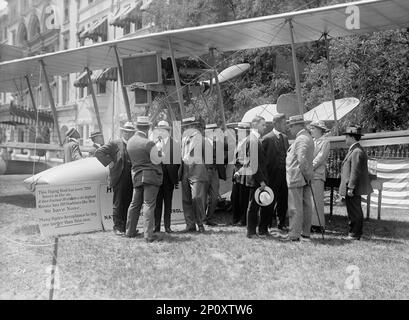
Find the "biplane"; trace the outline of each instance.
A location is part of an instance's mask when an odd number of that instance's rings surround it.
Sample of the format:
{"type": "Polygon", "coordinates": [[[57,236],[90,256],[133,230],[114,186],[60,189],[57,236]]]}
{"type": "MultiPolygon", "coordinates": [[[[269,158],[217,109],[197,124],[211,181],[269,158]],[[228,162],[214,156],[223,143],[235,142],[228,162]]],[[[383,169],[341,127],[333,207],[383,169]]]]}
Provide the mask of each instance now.
{"type": "MultiPolygon", "coordinates": [[[[117,67],[128,121],[132,119],[126,85],[130,88],[144,90],[148,92],[165,90],[169,96],[176,96],[180,117],[184,116],[186,96],[183,89],[186,83],[182,83],[180,74],[192,74],[196,80],[198,71],[206,75],[196,82],[200,94],[213,88],[218,97],[218,106],[223,123],[225,127],[223,103],[220,90],[220,83],[230,81],[232,77],[246,70],[250,66],[244,63],[218,73],[215,59],[203,60],[203,54],[214,58],[214,52],[228,52],[270,46],[291,45],[296,88],[296,95],[299,114],[305,114],[295,50],[296,44],[316,41],[324,38],[328,45],[328,40],[355,34],[409,27],[409,2],[405,0],[366,0],[336,5],[240,20],[149,34],[98,43],[92,45],[8,61],[0,62],[0,92],[15,92],[17,84],[20,90],[27,89],[31,91],[31,86],[43,83],[47,90],[52,111],[53,127],[57,134],[59,146],[43,144],[33,146],[25,142],[24,149],[35,148],[58,150],[63,144],[57,113],[50,84],[51,77],[84,72],[85,80],[91,85],[91,71],[117,67]],[[167,91],[163,83],[145,83],[138,81],[132,83],[126,78],[127,62],[136,55],[145,55],[153,52],[159,58],[169,61],[167,68],[172,70],[174,87],[167,91]],[[176,65],[176,59],[191,57],[199,59],[206,66],[205,70],[184,70],[176,65]]],[[[104,132],[95,95],[90,85],[94,111],[99,128],[104,132]]],[[[337,117],[335,97],[332,93],[332,117],[337,128],[337,117]]],[[[1,144],[2,148],[19,147],[19,143],[11,144],[1,144]]],[[[328,60],[328,72],[331,73],[330,62],[328,60]]],[[[36,103],[31,95],[34,108],[36,103]]],[[[158,70],[161,75],[164,70],[158,70]]]]}

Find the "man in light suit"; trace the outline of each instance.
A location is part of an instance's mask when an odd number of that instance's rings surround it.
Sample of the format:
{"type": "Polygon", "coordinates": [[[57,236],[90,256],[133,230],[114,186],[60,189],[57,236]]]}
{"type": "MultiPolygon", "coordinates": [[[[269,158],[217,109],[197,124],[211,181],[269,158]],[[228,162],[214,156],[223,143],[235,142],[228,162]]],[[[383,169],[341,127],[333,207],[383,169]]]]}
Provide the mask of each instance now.
{"type": "Polygon", "coordinates": [[[345,196],[348,218],[349,227],[348,240],[360,240],[363,232],[363,214],[361,206],[361,195],[366,195],[372,192],[372,188],[370,184],[367,161],[367,155],[359,143],[360,140],[363,135],[361,132],[361,128],[356,126],[352,126],[347,128],[344,134],[346,135],[346,143],[349,148],[348,152],[342,164],[340,189],[340,195],[345,196]]]}
{"type": "Polygon", "coordinates": [[[264,230],[259,230],[258,236],[256,230],[259,223],[258,216],[260,208],[254,196],[255,192],[259,187],[263,190],[266,186],[266,182],[267,180],[265,170],[266,159],[260,139],[266,127],[264,118],[260,116],[256,116],[252,121],[251,126],[251,131],[249,135],[241,146],[238,152],[243,156],[244,154],[244,165],[234,174],[237,182],[247,188],[249,196],[247,210],[247,237],[249,238],[266,237],[264,230]]]}
{"type": "Polygon", "coordinates": [[[154,142],[148,139],[148,133],[150,126],[149,118],[144,116],[137,117],[137,132],[128,142],[127,149],[132,165],[132,170],[133,194],[131,203],[128,210],[126,229],[126,237],[135,237],[137,234],[137,226],[140,215],[144,216],[144,237],[147,242],[159,241],[162,239],[153,234],[154,230],[155,220],[154,216],[158,191],[163,181],[163,173],[157,148],[154,142]]]}
{"type": "Polygon", "coordinates": [[[310,236],[311,222],[312,213],[311,188],[310,182],[313,177],[313,161],[314,143],[311,136],[305,127],[305,122],[302,115],[289,117],[288,125],[292,135],[296,137],[288,152],[286,160],[286,176],[288,187],[288,203],[289,231],[288,236],[284,239],[291,241],[309,240],[310,236]]]}
{"type": "Polygon", "coordinates": [[[79,143],[78,139],[80,138],[80,134],[79,133],[75,128],[71,128],[66,134],[66,141],[64,145],[64,163],[66,163],[77,160],[82,159],[82,154],[80,150],[79,143]]]}
{"type": "Polygon", "coordinates": [[[115,234],[121,236],[125,234],[127,211],[132,198],[132,193],[131,162],[126,148],[128,141],[134,134],[136,130],[134,126],[131,122],[126,122],[124,126],[120,128],[122,136],[122,139],[112,140],[95,151],[95,156],[105,167],[109,164],[109,185],[113,190],[113,221],[114,225],[113,229],[115,234]]]}
{"type": "Polygon", "coordinates": [[[277,217],[277,225],[278,229],[285,231],[287,230],[286,223],[286,216],[288,204],[288,191],[286,179],[286,157],[289,144],[286,133],[286,120],[284,114],[278,114],[273,117],[274,129],[263,137],[262,142],[266,157],[266,171],[268,178],[267,186],[271,187],[275,195],[273,203],[269,206],[263,207],[260,214],[260,227],[264,233],[268,234],[268,225],[271,225],[274,218],[277,217]]]}
{"type": "Polygon", "coordinates": [[[171,133],[171,129],[167,121],[160,121],[154,131],[154,140],[163,160],[162,164],[163,178],[163,183],[160,187],[158,192],[155,213],[155,232],[160,232],[162,212],[162,208],[164,207],[163,213],[164,219],[164,224],[166,233],[171,233],[172,231],[170,227],[171,223],[172,201],[174,188],[178,183],[178,170],[180,166],[174,158],[174,148],[180,148],[180,144],[175,141],[170,134],[171,133]]]}
{"type": "MultiPolygon", "coordinates": [[[[184,127],[182,142],[182,164],[179,170],[179,177],[182,183],[182,202],[186,225],[185,232],[197,232],[196,225],[201,233],[206,232],[202,221],[205,216],[206,200],[206,191],[208,180],[208,174],[207,167],[205,163],[205,151],[207,142],[203,135],[203,124],[194,117],[182,119],[182,127],[184,127]]],[[[206,148],[210,150],[211,146],[206,148]]]]}

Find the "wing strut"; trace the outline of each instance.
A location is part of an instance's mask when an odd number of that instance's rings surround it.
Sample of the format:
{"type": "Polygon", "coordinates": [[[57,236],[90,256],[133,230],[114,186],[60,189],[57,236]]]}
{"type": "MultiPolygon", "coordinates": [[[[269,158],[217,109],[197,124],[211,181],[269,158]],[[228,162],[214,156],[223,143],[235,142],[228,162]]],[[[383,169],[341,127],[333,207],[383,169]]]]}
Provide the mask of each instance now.
{"type": "Polygon", "coordinates": [[[48,93],[50,103],[53,115],[54,122],[54,126],[57,132],[59,142],[60,146],[64,145],[62,140],[59,126],[58,121],[57,113],[54,100],[50,86],[48,76],[46,72],[44,61],[41,59],[39,60],[44,76],[48,93]]]}
{"type": "Polygon", "coordinates": [[[217,90],[218,100],[220,108],[220,110],[222,114],[222,129],[224,130],[226,129],[226,125],[225,114],[222,96],[219,82],[218,75],[216,68],[213,66],[215,65],[214,52],[214,48],[210,48],[209,51],[210,51],[210,55],[212,58],[212,67],[214,67],[214,73],[215,82],[217,90]]]}
{"type": "Polygon", "coordinates": [[[116,45],[112,47],[114,47],[116,59],[117,61],[117,66],[119,75],[118,76],[120,83],[121,87],[127,115],[128,121],[132,122],[130,107],[128,96],[126,88],[123,85],[123,72],[118,52],[117,46],[116,45]]]}
{"type": "Polygon", "coordinates": [[[184,106],[183,95],[180,83],[179,75],[178,72],[174,55],[173,45],[172,44],[171,37],[168,37],[168,43],[171,56],[171,59],[174,77],[175,82],[176,86],[177,94],[178,97],[180,110],[182,119],[184,118],[184,106]]]}
{"type": "Polygon", "coordinates": [[[296,89],[298,100],[299,107],[299,111],[300,115],[304,115],[304,108],[302,95],[299,75],[298,64],[296,56],[295,46],[294,39],[294,28],[291,19],[288,19],[289,27],[290,28],[292,56],[294,73],[295,77],[296,85],[296,89]]]}
{"type": "Polygon", "coordinates": [[[35,112],[36,114],[37,112],[36,104],[35,102],[33,94],[32,89],[28,76],[26,75],[25,77],[29,91],[30,96],[32,103],[33,108],[35,112]]]}
{"type": "Polygon", "coordinates": [[[88,88],[91,93],[91,94],[93,101],[94,108],[98,124],[99,129],[102,135],[103,144],[104,144],[103,129],[100,117],[99,110],[96,97],[91,78],[91,74],[89,68],[87,67],[85,67],[85,71],[87,72],[88,88]]]}
{"type": "Polygon", "coordinates": [[[331,92],[332,103],[333,109],[333,113],[335,124],[335,135],[339,135],[339,132],[336,107],[334,85],[333,80],[331,67],[330,56],[327,33],[324,33],[323,36],[324,36],[326,49],[327,61],[328,74],[331,92]]]}

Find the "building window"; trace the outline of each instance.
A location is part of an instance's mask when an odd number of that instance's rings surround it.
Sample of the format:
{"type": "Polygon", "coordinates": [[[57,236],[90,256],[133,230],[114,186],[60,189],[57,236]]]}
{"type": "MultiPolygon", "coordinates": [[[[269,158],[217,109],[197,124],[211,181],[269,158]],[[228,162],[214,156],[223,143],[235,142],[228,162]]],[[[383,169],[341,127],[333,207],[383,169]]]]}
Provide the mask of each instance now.
{"type": "Polygon", "coordinates": [[[65,50],[69,49],[69,33],[65,33],[67,34],[64,34],[63,39],[63,49],[65,50]]]}
{"type": "Polygon", "coordinates": [[[128,23],[124,26],[123,30],[123,34],[125,35],[130,33],[131,26],[130,23],[128,23]]]}
{"type": "Polygon", "coordinates": [[[12,33],[12,45],[16,45],[16,30],[12,30],[11,35],[12,33]]]}
{"type": "Polygon", "coordinates": [[[97,82],[97,94],[105,94],[106,92],[106,81],[101,81],[97,82]]]}
{"type": "Polygon", "coordinates": [[[69,9],[70,1],[68,0],[64,0],[64,22],[65,22],[69,21],[69,9]]]}
{"type": "Polygon", "coordinates": [[[62,77],[62,104],[64,105],[68,103],[69,99],[69,75],[67,75],[62,77]]]}

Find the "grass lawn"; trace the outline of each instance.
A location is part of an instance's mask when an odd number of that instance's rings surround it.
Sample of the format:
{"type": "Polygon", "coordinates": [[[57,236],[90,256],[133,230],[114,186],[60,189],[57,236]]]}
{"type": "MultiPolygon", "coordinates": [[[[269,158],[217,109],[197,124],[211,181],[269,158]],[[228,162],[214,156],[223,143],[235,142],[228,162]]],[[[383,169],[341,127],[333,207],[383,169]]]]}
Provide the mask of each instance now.
{"type": "MultiPolygon", "coordinates": [[[[116,236],[111,232],[100,232],[59,237],[57,259],[59,286],[54,292],[54,299],[409,299],[409,212],[383,209],[381,221],[372,219],[364,223],[364,238],[356,243],[341,239],[347,231],[345,206],[337,206],[323,242],[320,235],[314,235],[312,242],[285,243],[274,237],[267,239],[246,239],[244,228],[230,226],[208,227],[206,234],[184,234],[179,232],[169,235],[163,234],[164,242],[148,244],[141,238],[129,239],[116,236]],[[360,269],[361,289],[345,289],[345,282],[349,275],[345,269],[352,264],[360,269]]],[[[54,250],[54,238],[45,238],[41,236],[35,221],[35,198],[21,187],[22,178],[1,176],[0,181],[0,299],[49,299],[49,289],[46,285],[54,250]]],[[[218,218],[221,223],[229,221],[229,213],[219,213],[218,218]]],[[[182,230],[185,225],[171,226],[175,231],[182,230]]],[[[372,217],[376,215],[376,209],[372,208],[372,217]]]]}

